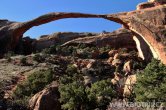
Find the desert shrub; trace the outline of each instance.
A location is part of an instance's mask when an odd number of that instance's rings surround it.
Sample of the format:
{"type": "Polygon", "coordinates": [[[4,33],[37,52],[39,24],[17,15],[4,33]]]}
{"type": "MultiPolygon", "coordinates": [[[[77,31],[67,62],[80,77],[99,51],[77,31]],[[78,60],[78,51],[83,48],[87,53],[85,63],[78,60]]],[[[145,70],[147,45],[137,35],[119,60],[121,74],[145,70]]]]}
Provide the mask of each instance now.
{"type": "Polygon", "coordinates": [[[77,68],[77,66],[76,68],[73,64],[69,64],[67,67],[66,72],[67,74],[72,75],[80,72],[78,70],[77,68]]]}
{"type": "Polygon", "coordinates": [[[83,83],[76,81],[73,82],[65,85],[61,85],[59,88],[60,94],[61,92],[60,98],[61,96],[60,100],[62,104],[63,102],[62,108],[65,109],[72,110],[76,110],[80,109],[85,110],[86,108],[87,99],[84,85],[83,84],[83,83]]]}
{"type": "Polygon", "coordinates": [[[128,53],[132,56],[138,57],[138,53],[134,50],[132,51],[131,51],[128,53]]]}
{"type": "Polygon", "coordinates": [[[52,45],[54,46],[50,46],[49,50],[50,48],[50,53],[52,54],[56,54],[57,49],[56,51],[56,45],[52,45]]]}
{"type": "Polygon", "coordinates": [[[27,63],[27,58],[26,57],[22,57],[20,61],[21,64],[26,65],[27,63]]]}
{"type": "Polygon", "coordinates": [[[89,102],[93,104],[92,106],[95,106],[95,108],[104,109],[106,109],[107,106],[112,99],[117,97],[117,94],[114,87],[111,82],[112,81],[106,80],[102,80],[97,82],[93,84],[92,84],[91,88],[89,88],[87,89],[88,93],[87,92],[88,96],[89,102]]]}
{"type": "Polygon", "coordinates": [[[57,45],[56,48],[56,52],[61,52],[61,48],[63,48],[59,45],[57,45]]]}
{"type": "Polygon", "coordinates": [[[87,97],[86,96],[85,87],[83,83],[83,79],[82,75],[76,74],[73,73],[72,76],[65,75],[61,77],[59,81],[60,85],[59,87],[60,97],[60,102],[62,103],[62,107],[63,109],[76,110],[80,108],[82,108],[82,110],[86,109],[86,105],[87,99],[86,99],[87,97]]]}
{"type": "Polygon", "coordinates": [[[9,52],[5,53],[4,57],[6,58],[14,56],[16,54],[12,51],[7,51],[9,52]]]}
{"type": "Polygon", "coordinates": [[[55,45],[53,45],[48,48],[43,49],[42,52],[44,54],[56,54],[57,52],[57,47],[59,46],[55,45]]]}
{"type": "Polygon", "coordinates": [[[85,49],[83,50],[82,51],[82,52],[78,54],[78,57],[83,59],[87,59],[92,57],[91,54],[91,52],[90,52],[85,49]]]}
{"type": "Polygon", "coordinates": [[[132,61],[133,64],[132,67],[134,70],[140,69],[139,70],[145,69],[146,65],[146,63],[142,61],[132,61]]]}
{"type": "Polygon", "coordinates": [[[101,48],[97,47],[93,47],[95,46],[90,47],[84,44],[80,44],[77,46],[63,46],[65,47],[57,46],[56,49],[57,53],[63,55],[67,55],[67,56],[69,55],[76,56],[83,59],[89,59],[93,58],[92,56],[93,52],[98,52],[103,54],[100,54],[97,58],[101,59],[106,58],[108,58],[108,50],[109,52],[111,48],[110,46],[100,47],[101,48]]]}
{"type": "Polygon", "coordinates": [[[52,71],[50,70],[46,70],[42,71],[38,71],[32,74],[27,77],[26,81],[22,82],[24,83],[18,84],[18,85],[14,92],[13,93],[13,97],[15,100],[15,102],[26,104],[27,99],[29,99],[29,97],[35,94],[40,91],[47,85],[51,83],[54,79],[54,75],[52,71]]]}
{"type": "Polygon", "coordinates": [[[38,54],[36,54],[33,56],[33,60],[39,62],[43,62],[45,59],[42,55],[38,54]]]}
{"type": "Polygon", "coordinates": [[[93,34],[92,33],[88,33],[87,36],[93,36],[93,34]]]}
{"type": "Polygon", "coordinates": [[[5,92],[4,87],[5,89],[3,82],[0,82],[0,109],[2,110],[6,110],[7,108],[6,99],[4,98],[5,94],[5,92]]]}
{"type": "Polygon", "coordinates": [[[4,90],[3,85],[0,81],[0,99],[3,99],[5,94],[4,95],[4,90]]]}
{"type": "Polygon", "coordinates": [[[107,45],[105,46],[104,46],[100,48],[99,47],[100,52],[108,52],[113,49],[111,46],[107,45]]]}
{"type": "Polygon", "coordinates": [[[92,84],[91,88],[88,87],[84,85],[83,77],[82,76],[74,75],[73,77],[65,76],[63,76],[60,80],[60,85],[59,89],[60,95],[60,100],[62,104],[62,108],[64,109],[73,110],[90,110],[98,108],[101,109],[105,109],[110,101],[115,97],[116,97],[116,91],[115,91],[113,86],[110,81],[104,80],[97,82],[93,84],[92,84]]]}
{"type": "Polygon", "coordinates": [[[9,56],[7,59],[8,62],[11,62],[12,60],[11,56],[10,58],[9,56]]]}
{"type": "Polygon", "coordinates": [[[137,82],[135,86],[134,91],[136,95],[136,101],[153,102],[153,101],[158,102],[166,102],[166,66],[159,61],[155,59],[153,59],[147,66],[144,70],[143,72],[137,74],[137,82]]]}
{"type": "Polygon", "coordinates": [[[127,48],[121,48],[119,54],[127,53],[128,49],[127,51],[127,48]]]}
{"type": "Polygon", "coordinates": [[[89,68],[83,68],[80,70],[82,74],[86,75],[90,75],[94,77],[98,77],[99,79],[108,78],[113,78],[114,76],[114,74],[113,74],[115,71],[115,67],[113,66],[108,65],[110,64],[104,64],[103,62],[97,61],[92,67],[88,69],[89,68]]]}
{"type": "Polygon", "coordinates": [[[83,49],[87,47],[85,44],[81,44],[81,42],[77,47],[81,49],[83,49]]]}
{"type": "Polygon", "coordinates": [[[41,53],[46,54],[51,54],[51,53],[49,48],[44,48],[46,49],[43,49],[41,53]]]}
{"type": "Polygon", "coordinates": [[[101,54],[99,56],[100,59],[108,59],[109,57],[108,52],[101,52],[101,54]]]}
{"type": "Polygon", "coordinates": [[[12,59],[10,58],[15,55],[14,52],[10,51],[8,52],[4,55],[5,60],[6,58],[8,62],[11,62],[12,59]]]}
{"type": "Polygon", "coordinates": [[[68,49],[68,53],[71,54],[75,51],[76,51],[76,48],[72,47],[74,46],[69,46],[68,49]]]}

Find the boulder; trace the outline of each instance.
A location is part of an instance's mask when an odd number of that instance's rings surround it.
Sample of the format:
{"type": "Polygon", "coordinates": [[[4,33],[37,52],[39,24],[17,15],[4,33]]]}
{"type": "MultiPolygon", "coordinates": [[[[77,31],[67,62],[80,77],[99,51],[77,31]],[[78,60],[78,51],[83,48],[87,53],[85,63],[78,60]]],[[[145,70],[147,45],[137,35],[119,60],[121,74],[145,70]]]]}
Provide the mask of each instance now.
{"type": "Polygon", "coordinates": [[[125,82],[124,90],[123,95],[125,97],[129,96],[130,95],[131,95],[133,88],[133,86],[136,82],[136,75],[131,75],[129,76],[128,76],[125,82]]]}
{"type": "Polygon", "coordinates": [[[117,52],[118,54],[118,50],[110,50],[112,51],[108,51],[110,52],[108,53],[110,57],[113,57],[117,52]]]}
{"type": "Polygon", "coordinates": [[[122,75],[118,74],[120,73],[114,72],[114,77],[111,81],[114,85],[119,83],[119,82],[122,77],[122,75]]]}
{"type": "Polygon", "coordinates": [[[86,67],[89,69],[94,67],[96,65],[97,61],[95,60],[91,60],[87,65],[86,67]]]}
{"type": "Polygon", "coordinates": [[[120,59],[126,60],[135,58],[135,56],[133,56],[129,53],[124,53],[120,55],[120,59]]]}
{"type": "Polygon", "coordinates": [[[123,62],[119,59],[114,59],[112,62],[113,67],[114,66],[118,66],[122,64],[123,62]]]}
{"type": "Polygon", "coordinates": [[[117,53],[115,54],[113,59],[115,60],[116,59],[120,59],[120,55],[121,54],[117,53]]]}
{"type": "Polygon", "coordinates": [[[123,67],[123,71],[127,72],[125,73],[131,72],[132,68],[132,62],[131,61],[127,61],[124,65],[123,67]]]}
{"type": "Polygon", "coordinates": [[[120,95],[121,93],[123,96],[123,91],[125,80],[125,79],[120,73],[114,72],[114,78],[111,80],[112,84],[117,86],[117,88],[116,88],[120,95]]]}
{"type": "Polygon", "coordinates": [[[29,106],[30,110],[61,110],[61,105],[59,101],[60,95],[60,94],[58,90],[58,84],[57,82],[53,82],[48,88],[46,88],[32,97],[29,101],[29,106]]]}
{"type": "Polygon", "coordinates": [[[113,57],[110,57],[107,61],[107,63],[112,64],[113,59],[114,61],[113,57]]]}

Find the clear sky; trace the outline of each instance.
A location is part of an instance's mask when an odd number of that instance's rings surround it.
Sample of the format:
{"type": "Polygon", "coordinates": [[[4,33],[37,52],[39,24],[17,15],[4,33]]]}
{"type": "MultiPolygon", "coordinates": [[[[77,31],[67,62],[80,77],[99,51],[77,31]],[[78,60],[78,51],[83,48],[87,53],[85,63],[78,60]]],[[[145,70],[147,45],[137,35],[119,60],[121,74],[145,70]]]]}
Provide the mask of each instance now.
{"type": "MultiPolygon", "coordinates": [[[[115,13],[120,12],[131,11],[136,9],[137,4],[147,1],[148,0],[1,0],[0,5],[0,19],[9,19],[9,20],[22,22],[25,21],[30,20],[44,14],[51,12],[80,12],[84,13],[101,14],[115,13]]],[[[77,32],[102,32],[103,30],[111,32],[112,31],[117,29],[122,26],[121,25],[102,19],[96,19],[92,18],[94,19],[65,19],[56,21],[36,27],[32,28],[25,33],[24,36],[39,37],[40,35],[49,34],[56,32],[70,32],[68,31],[77,32]]]]}

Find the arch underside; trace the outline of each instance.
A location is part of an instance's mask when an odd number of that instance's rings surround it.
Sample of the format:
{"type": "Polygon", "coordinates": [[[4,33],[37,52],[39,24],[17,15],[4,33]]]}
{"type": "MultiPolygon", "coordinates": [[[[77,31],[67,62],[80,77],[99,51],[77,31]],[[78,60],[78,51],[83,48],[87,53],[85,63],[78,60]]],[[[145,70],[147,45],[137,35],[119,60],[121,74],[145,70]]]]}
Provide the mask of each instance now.
{"type": "MultiPolygon", "coordinates": [[[[139,56],[143,59],[147,61],[151,60],[152,57],[157,58],[159,58],[159,56],[160,55],[156,54],[155,50],[145,38],[140,32],[137,32],[137,30],[132,28],[129,24],[130,21],[126,21],[126,13],[115,14],[105,15],[94,15],[88,14],[72,13],[49,13],[51,14],[44,15],[33,20],[26,22],[26,24],[22,25],[28,28],[26,28],[25,27],[25,32],[30,28],[34,26],[39,26],[39,25],[47,23],[53,21],[61,19],[72,18],[101,18],[111,21],[121,24],[130,30],[135,34],[133,34],[133,38],[136,37],[139,42],[139,43],[140,44],[136,46],[139,53],[139,56]],[[28,27],[26,26],[28,25],[28,27]]],[[[138,43],[138,42],[135,41],[137,40],[133,40],[137,43],[136,44],[138,44],[138,43]]]]}

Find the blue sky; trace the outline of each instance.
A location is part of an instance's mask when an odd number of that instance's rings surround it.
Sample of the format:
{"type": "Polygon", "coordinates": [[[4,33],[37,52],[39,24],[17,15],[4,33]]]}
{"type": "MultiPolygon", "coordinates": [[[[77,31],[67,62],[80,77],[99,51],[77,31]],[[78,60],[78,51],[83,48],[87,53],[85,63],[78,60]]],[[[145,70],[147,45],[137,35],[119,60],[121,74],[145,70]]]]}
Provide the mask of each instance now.
{"type": "MultiPolygon", "coordinates": [[[[1,0],[0,7],[0,19],[8,19],[13,21],[17,21],[21,22],[25,21],[30,20],[44,14],[51,12],[80,12],[85,13],[100,14],[104,14],[120,12],[131,11],[136,9],[136,5],[139,3],[147,1],[148,0],[1,0]]],[[[110,31],[110,32],[117,29],[121,27],[121,25],[106,20],[100,19],[63,19],[46,24],[36,27],[32,28],[25,33],[24,36],[39,37],[40,35],[49,34],[56,32],[70,32],[68,31],[77,32],[102,32],[103,30],[110,31]]]]}

